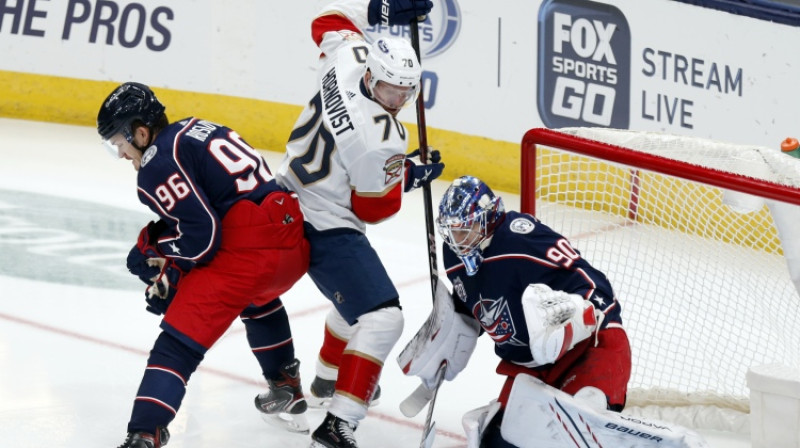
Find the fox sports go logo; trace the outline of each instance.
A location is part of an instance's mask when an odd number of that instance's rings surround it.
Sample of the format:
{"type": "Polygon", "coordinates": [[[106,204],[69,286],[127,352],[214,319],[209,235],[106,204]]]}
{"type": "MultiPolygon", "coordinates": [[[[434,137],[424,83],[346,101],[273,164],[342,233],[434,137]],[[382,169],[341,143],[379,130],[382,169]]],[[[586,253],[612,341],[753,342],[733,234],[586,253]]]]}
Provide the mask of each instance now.
{"type": "Polygon", "coordinates": [[[539,43],[537,99],[538,107],[543,123],[550,128],[574,126],[601,126],[625,129],[629,127],[631,43],[630,31],[625,17],[617,7],[585,0],[546,0],[539,10],[539,43]]]}
{"type": "MultiPolygon", "coordinates": [[[[459,34],[461,22],[461,13],[456,0],[434,0],[434,6],[423,22],[419,23],[420,52],[423,60],[437,56],[447,50],[454,42],[459,34]]],[[[366,38],[370,43],[379,38],[390,36],[411,39],[410,26],[387,26],[379,23],[366,29],[366,38]]]]}

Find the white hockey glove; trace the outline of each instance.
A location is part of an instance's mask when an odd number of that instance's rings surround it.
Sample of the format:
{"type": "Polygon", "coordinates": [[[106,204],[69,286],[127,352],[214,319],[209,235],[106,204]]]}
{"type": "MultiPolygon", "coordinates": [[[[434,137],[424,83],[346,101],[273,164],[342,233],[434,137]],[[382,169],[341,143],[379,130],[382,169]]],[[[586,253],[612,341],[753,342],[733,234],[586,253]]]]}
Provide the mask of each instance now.
{"type": "Polygon", "coordinates": [[[436,383],[436,373],[442,362],[446,360],[448,364],[444,378],[449,381],[455,378],[458,373],[464,369],[476,346],[480,326],[476,320],[455,311],[452,297],[450,292],[440,280],[437,287],[433,310],[426,321],[398,356],[397,361],[404,373],[410,376],[418,376],[426,388],[433,389],[436,383]]]}
{"type": "Polygon", "coordinates": [[[602,313],[596,312],[593,303],[575,294],[569,294],[563,291],[555,291],[545,284],[530,284],[522,294],[522,304],[530,339],[529,343],[532,355],[537,366],[555,362],[578,343],[592,336],[596,329],[602,321],[602,313]]]}

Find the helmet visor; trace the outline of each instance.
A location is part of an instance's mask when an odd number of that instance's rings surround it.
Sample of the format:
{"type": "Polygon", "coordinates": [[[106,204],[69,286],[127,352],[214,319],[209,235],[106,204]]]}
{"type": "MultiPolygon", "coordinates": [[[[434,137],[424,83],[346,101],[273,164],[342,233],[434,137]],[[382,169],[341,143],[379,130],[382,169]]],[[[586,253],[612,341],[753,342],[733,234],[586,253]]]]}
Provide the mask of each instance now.
{"type": "Polygon", "coordinates": [[[112,157],[116,159],[123,158],[123,152],[121,148],[124,142],[129,142],[133,139],[129,139],[121,133],[116,133],[109,138],[102,140],[102,145],[108,152],[112,157]]]}
{"type": "Polygon", "coordinates": [[[417,88],[410,86],[396,86],[383,81],[378,81],[373,89],[373,97],[381,104],[387,108],[395,110],[400,109],[406,105],[410,100],[416,97],[417,88]]]}

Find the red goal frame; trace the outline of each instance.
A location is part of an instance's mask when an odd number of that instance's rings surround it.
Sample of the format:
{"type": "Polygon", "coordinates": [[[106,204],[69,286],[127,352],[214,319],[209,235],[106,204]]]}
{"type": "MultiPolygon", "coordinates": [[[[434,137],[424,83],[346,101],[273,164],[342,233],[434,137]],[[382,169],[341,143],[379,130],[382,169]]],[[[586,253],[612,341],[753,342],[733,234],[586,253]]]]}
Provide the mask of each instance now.
{"type": "Polygon", "coordinates": [[[800,206],[800,188],[794,188],[758,179],[699,166],[663,157],[639,152],[622,147],[566,134],[546,128],[533,128],[526,132],[521,143],[520,203],[522,212],[535,215],[536,161],[536,145],[557,147],[575,153],[624,164],[642,169],[678,177],[718,187],[790,203],[800,206]]]}

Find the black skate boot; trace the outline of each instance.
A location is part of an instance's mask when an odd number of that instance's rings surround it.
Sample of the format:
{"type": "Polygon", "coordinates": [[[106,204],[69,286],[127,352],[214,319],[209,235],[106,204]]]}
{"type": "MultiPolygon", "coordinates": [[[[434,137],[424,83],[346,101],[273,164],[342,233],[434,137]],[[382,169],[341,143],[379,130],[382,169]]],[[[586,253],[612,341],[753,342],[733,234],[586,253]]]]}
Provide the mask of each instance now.
{"type": "Polygon", "coordinates": [[[309,427],[304,414],[307,409],[307,404],[302,390],[299,369],[300,361],[295,359],[281,366],[280,371],[282,378],[277,380],[267,379],[270,391],[255,396],[255,406],[262,414],[262,418],[269,423],[278,425],[292,432],[309,433],[309,427]]]}
{"type": "Polygon", "coordinates": [[[164,427],[158,427],[155,435],[143,432],[138,432],[128,433],[125,442],[117,448],[160,448],[166,445],[170,437],[168,430],[164,427]]]}
{"type": "Polygon", "coordinates": [[[322,423],[312,434],[312,442],[309,448],[358,448],[354,435],[357,425],[337,417],[328,413],[322,423]]]}
{"type": "MultiPolygon", "coordinates": [[[[316,375],[310,387],[310,396],[308,400],[310,406],[314,408],[327,408],[335,391],[335,380],[326,380],[316,375]]],[[[377,405],[381,394],[381,390],[380,385],[378,385],[369,404],[370,407],[377,405]]]]}

